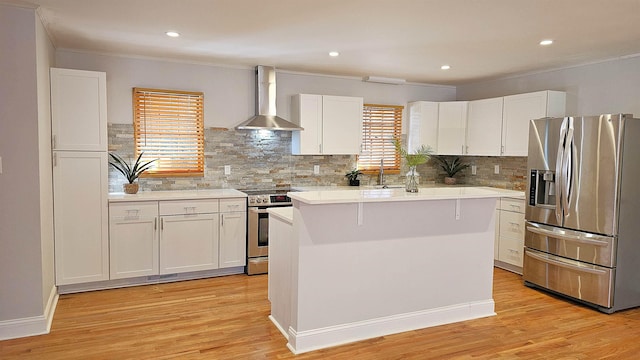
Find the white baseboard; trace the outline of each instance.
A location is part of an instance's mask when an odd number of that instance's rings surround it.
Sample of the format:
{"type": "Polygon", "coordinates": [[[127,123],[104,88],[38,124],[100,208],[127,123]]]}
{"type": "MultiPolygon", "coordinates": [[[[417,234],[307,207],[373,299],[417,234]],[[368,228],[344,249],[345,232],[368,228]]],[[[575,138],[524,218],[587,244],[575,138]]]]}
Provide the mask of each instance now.
{"type": "Polygon", "coordinates": [[[298,332],[290,326],[287,346],[294,354],[298,354],[311,351],[386,335],[451,323],[496,315],[494,311],[494,300],[488,300],[462,304],[427,310],[378,318],[370,320],[298,332]]]}
{"type": "Polygon", "coordinates": [[[287,332],[280,324],[272,315],[268,315],[270,316],[268,317],[271,321],[287,340],[288,340],[289,336],[287,332]]]}
{"type": "Polygon", "coordinates": [[[31,317],[8,320],[0,321],[0,340],[4,340],[32,336],[45,334],[49,333],[58,300],[58,295],[56,287],[53,286],[46,304],[43,315],[31,317]]]}

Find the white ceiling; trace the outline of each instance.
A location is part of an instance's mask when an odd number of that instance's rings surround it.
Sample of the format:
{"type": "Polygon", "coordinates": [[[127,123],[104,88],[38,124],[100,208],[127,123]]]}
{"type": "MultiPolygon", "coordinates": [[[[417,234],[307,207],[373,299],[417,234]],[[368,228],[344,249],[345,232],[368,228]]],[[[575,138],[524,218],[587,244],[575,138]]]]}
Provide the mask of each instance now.
{"type": "Polygon", "coordinates": [[[405,79],[411,82],[439,84],[458,84],[570,66],[640,54],[640,0],[26,0],[41,6],[39,12],[57,48],[235,66],[272,65],[281,70],[362,77],[369,75],[405,79]],[[164,34],[168,29],[182,33],[180,38],[169,38],[164,34]],[[537,44],[544,39],[555,39],[555,44],[545,47],[537,44]],[[327,55],[330,50],[340,51],[340,57],[332,58],[327,55]],[[442,64],[450,64],[451,70],[439,70],[442,64]]]}

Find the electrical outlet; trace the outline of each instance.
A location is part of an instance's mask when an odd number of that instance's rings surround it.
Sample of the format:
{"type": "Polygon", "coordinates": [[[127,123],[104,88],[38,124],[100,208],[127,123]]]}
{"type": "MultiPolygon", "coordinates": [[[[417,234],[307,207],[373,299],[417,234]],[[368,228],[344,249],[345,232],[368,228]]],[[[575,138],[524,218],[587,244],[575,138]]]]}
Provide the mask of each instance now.
{"type": "Polygon", "coordinates": [[[230,175],[231,173],[231,166],[229,165],[225,165],[224,168],[224,174],[226,175],[230,175]]]}
{"type": "Polygon", "coordinates": [[[494,165],[494,174],[499,174],[500,172],[500,166],[498,165],[494,165]]]}
{"type": "Polygon", "coordinates": [[[318,165],[314,165],[314,169],[313,171],[315,175],[318,175],[320,172],[320,166],[318,165]]]}
{"type": "Polygon", "coordinates": [[[473,175],[477,175],[477,167],[476,165],[472,165],[471,168],[471,174],[473,175]]]}

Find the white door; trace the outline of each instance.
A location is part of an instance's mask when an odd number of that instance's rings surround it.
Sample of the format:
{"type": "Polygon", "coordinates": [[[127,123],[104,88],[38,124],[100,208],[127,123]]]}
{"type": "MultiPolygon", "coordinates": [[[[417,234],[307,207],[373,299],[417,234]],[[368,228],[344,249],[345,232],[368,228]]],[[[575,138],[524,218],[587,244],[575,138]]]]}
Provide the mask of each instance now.
{"type": "Polygon", "coordinates": [[[356,97],[330,96],[323,96],[323,108],[322,153],[331,155],[350,154],[359,154],[362,141],[363,98],[356,97]]]}
{"type": "Polygon", "coordinates": [[[222,268],[238,266],[244,266],[246,263],[246,225],[247,217],[246,212],[228,212],[220,214],[220,232],[219,255],[219,267],[222,268]]]}
{"type": "Polygon", "coordinates": [[[72,152],[54,151],[53,172],[54,198],[54,218],[56,285],[62,285],[107,280],[109,279],[108,210],[107,195],[108,191],[107,152],[72,152]]]}
{"type": "Polygon", "coordinates": [[[107,151],[108,145],[107,141],[106,90],[106,74],[102,72],[86,71],[66,69],[51,68],[50,72],[51,80],[51,109],[53,146],[54,150],[101,151],[107,151]]]}
{"type": "Polygon", "coordinates": [[[322,95],[299,94],[292,97],[292,122],[301,126],[305,130],[297,130],[292,132],[292,154],[298,155],[313,154],[321,154],[322,130],[322,95]]]}
{"type": "Polygon", "coordinates": [[[407,149],[411,152],[423,145],[427,145],[436,151],[438,146],[437,138],[438,134],[438,102],[417,101],[408,104],[409,112],[408,132],[407,139],[408,140],[407,149]]]}
{"type": "Polygon", "coordinates": [[[158,229],[158,207],[157,202],[140,202],[136,203],[113,203],[109,205],[110,279],[128,278],[139,276],[159,275],[159,252],[158,229]]]}
{"type": "Polygon", "coordinates": [[[161,216],[160,245],[160,274],[167,274],[214,269],[218,269],[219,225],[219,214],[195,214],[191,215],[183,215],[161,216]]]}
{"type": "Polygon", "coordinates": [[[503,97],[470,101],[468,102],[468,113],[466,131],[467,138],[465,155],[487,156],[500,156],[501,152],[501,135],[503,102],[503,97]]]}
{"type": "Polygon", "coordinates": [[[454,102],[439,102],[439,108],[438,131],[438,144],[437,153],[441,155],[464,155],[465,132],[467,113],[467,101],[456,101],[454,102]]]}

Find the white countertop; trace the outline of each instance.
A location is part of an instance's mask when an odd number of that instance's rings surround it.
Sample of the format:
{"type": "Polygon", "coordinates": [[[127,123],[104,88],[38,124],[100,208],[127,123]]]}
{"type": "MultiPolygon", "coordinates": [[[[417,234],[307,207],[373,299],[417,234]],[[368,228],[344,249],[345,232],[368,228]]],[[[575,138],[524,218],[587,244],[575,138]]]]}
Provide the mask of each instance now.
{"type": "Polygon", "coordinates": [[[149,201],[168,200],[188,200],[214,198],[230,198],[247,197],[247,194],[234,189],[208,189],[206,190],[182,190],[160,191],[143,191],[136,194],[114,193],[110,193],[108,197],[109,202],[149,201]]]}
{"type": "Polygon", "coordinates": [[[439,200],[454,199],[489,198],[511,197],[520,198],[524,198],[524,193],[517,191],[487,187],[430,187],[426,188],[420,188],[418,193],[407,193],[404,188],[380,189],[329,190],[319,191],[312,191],[294,192],[288,193],[289,198],[308,204],[356,203],[365,202],[386,202],[409,201],[439,200]]]}
{"type": "Polygon", "coordinates": [[[270,216],[274,216],[286,222],[287,223],[292,224],[293,222],[293,208],[289,206],[290,207],[276,207],[268,208],[267,211],[268,212],[270,216]]]}

